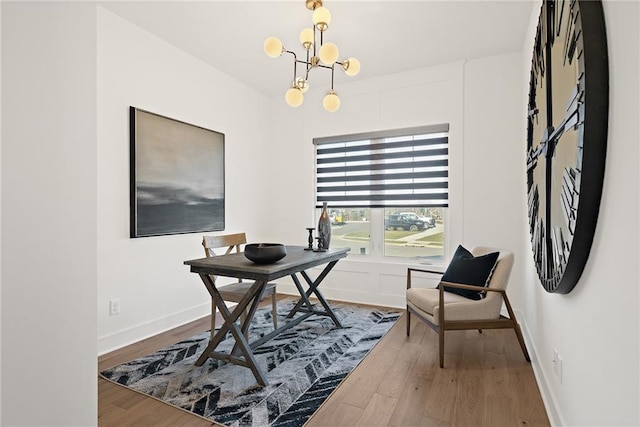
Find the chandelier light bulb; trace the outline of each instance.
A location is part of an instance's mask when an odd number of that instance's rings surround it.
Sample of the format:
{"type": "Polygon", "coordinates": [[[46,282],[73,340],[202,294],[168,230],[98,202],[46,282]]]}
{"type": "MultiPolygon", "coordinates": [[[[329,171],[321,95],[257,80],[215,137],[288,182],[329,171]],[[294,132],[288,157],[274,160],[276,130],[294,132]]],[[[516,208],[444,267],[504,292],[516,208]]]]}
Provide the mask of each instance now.
{"type": "Polygon", "coordinates": [[[324,43],[324,32],[330,27],[332,16],[328,9],[323,6],[323,0],[305,0],[306,7],[312,14],[313,25],[302,29],[299,34],[299,40],[305,50],[300,56],[283,46],[282,41],[275,37],[268,37],[264,42],[264,51],[270,57],[275,58],[289,53],[293,59],[293,79],[289,81],[291,86],[286,90],[285,97],[286,103],[293,108],[302,105],[304,98],[310,87],[308,80],[315,70],[324,69],[330,71],[331,82],[330,89],[325,95],[322,101],[324,109],[329,112],[336,112],[340,107],[341,101],[334,89],[334,73],[337,63],[348,76],[356,76],[360,71],[361,65],[359,60],[353,57],[339,58],[339,51],[337,45],[331,42],[324,43]]]}
{"type": "Polygon", "coordinates": [[[338,110],[340,106],[340,100],[336,93],[332,90],[329,90],[323,100],[323,106],[327,112],[334,112],[338,110]]]}
{"type": "Polygon", "coordinates": [[[281,56],[283,49],[283,44],[278,38],[274,37],[268,37],[265,41],[263,46],[266,54],[270,57],[275,58],[281,56]]]}
{"type": "Polygon", "coordinates": [[[301,105],[303,101],[303,94],[301,90],[297,87],[292,87],[287,91],[285,95],[285,99],[288,105],[292,107],[297,107],[301,105]]]}
{"type": "Polygon", "coordinates": [[[331,15],[328,9],[324,7],[319,7],[314,10],[312,17],[313,22],[316,28],[320,31],[324,31],[328,28],[331,21],[331,15]]]}
{"type": "Polygon", "coordinates": [[[314,40],[314,30],[310,28],[306,28],[301,31],[300,36],[300,41],[306,50],[308,50],[313,46],[314,40]]]}
{"type": "Polygon", "coordinates": [[[342,66],[344,70],[346,75],[350,76],[354,76],[358,74],[360,70],[360,61],[355,58],[351,57],[344,61],[342,66]]]}
{"type": "Polygon", "coordinates": [[[329,42],[324,44],[320,47],[319,54],[320,60],[327,65],[331,65],[335,63],[339,55],[339,51],[337,47],[334,43],[329,42]]]}
{"type": "Polygon", "coordinates": [[[300,89],[303,94],[307,92],[309,88],[309,85],[307,80],[306,80],[302,77],[297,77],[295,81],[294,86],[300,89]]]}

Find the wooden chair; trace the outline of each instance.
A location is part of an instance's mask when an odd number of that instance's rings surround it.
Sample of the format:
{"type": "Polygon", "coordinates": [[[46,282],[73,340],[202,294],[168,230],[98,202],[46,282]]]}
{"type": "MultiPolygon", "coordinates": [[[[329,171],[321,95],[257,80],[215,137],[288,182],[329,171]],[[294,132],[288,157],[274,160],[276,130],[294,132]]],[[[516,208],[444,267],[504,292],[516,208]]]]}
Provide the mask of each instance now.
{"type": "Polygon", "coordinates": [[[513,252],[487,247],[477,247],[470,250],[474,257],[494,252],[500,252],[487,287],[474,286],[440,281],[438,289],[412,288],[412,273],[430,273],[443,275],[442,272],[412,268],[408,268],[407,277],[406,305],[407,313],[407,336],[410,336],[410,323],[412,313],[439,334],[439,359],[441,369],[444,364],[444,338],[446,330],[463,330],[478,329],[480,333],[485,329],[495,329],[510,328],[514,330],[526,360],[530,363],[530,358],[525,345],[523,337],[506,293],[506,289],[514,260],[513,252]],[[473,300],[457,294],[445,291],[445,286],[449,287],[486,292],[486,297],[479,300],[473,300]],[[500,312],[504,301],[509,317],[505,317],[500,312]]]}
{"type": "MultiPolygon", "coordinates": [[[[226,248],[224,254],[228,254],[235,250],[237,253],[241,253],[241,245],[247,244],[245,232],[232,234],[213,236],[204,236],[202,242],[206,256],[211,257],[217,255],[214,250],[226,248]]],[[[253,284],[252,280],[248,283],[239,278],[238,283],[221,286],[216,286],[223,300],[239,303],[253,284]]],[[[277,329],[277,304],[276,285],[273,283],[267,283],[263,295],[262,300],[271,297],[272,301],[272,314],[274,329],[277,329]]],[[[213,338],[215,331],[215,314],[212,314],[211,323],[211,334],[213,338]]],[[[212,313],[216,313],[216,303],[212,295],[212,313]]],[[[247,311],[241,315],[242,322],[246,321],[247,311]]],[[[216,284],[216,276],[210,275],[211,280],[216,284]]]]}

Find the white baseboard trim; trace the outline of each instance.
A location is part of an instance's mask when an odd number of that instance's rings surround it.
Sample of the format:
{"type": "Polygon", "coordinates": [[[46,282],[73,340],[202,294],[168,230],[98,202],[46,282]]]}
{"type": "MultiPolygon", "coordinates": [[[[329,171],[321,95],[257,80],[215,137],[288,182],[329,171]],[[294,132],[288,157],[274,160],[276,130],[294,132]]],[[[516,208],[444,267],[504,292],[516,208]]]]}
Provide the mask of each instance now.
{"type": "Polygon", "coordinates": [[[541,395],[551,426],[561,426],[565,425],[554,395],[550,386],[549,376],[545,372],[537,356],[538,352],[529,332],[525,318],[521,312],[516,312],[517,319],[521,327],[524,338],[530,357],[535,378],[540,390],[541,395]]]}
{"type": "MultiPolygon", "coordinates": [[[[361,304],[401,309],[406,307],[404,296],[401,297],[402,302],[398,303],[399,298],[394,298],[393,296],[375,295],[356,290],[348,290],[323,287],[321,291],[323,295],[326,299],[340,301],[350,303],[361,304]]],[[[278,294],[282,294],[296,296],[300,295],[296,287],[288,282],[277,282],[277,290],[278,294]]]]}
{"type": "Polygon", "coordinates": [[[210,315],[211,311],[211,303],[205,303],[193,307],[158,318],[112,333],[98,337],[98,356],[102,355],[140,341],[201,318],[210,315]]]}

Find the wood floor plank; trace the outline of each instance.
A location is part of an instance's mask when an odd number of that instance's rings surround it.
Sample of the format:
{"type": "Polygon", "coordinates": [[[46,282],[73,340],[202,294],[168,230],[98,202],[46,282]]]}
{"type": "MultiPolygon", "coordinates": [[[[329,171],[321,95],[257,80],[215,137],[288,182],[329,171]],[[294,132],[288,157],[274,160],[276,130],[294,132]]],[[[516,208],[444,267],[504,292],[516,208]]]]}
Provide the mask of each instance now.
{"type": "Polygon", "coordinates": [[[419,427],[450,427],[452,423],[429,417],[425,414],[423,414],[423,418],[421,420],[419,427]]]}
{"type": "Polygon", "coordinates": [[[341,397],[344,403],[364,409],[369,403],[383,382],[387,372],[392,368],[399,354],[399,350],[393,349],[389,349],[390,351],[381,352],[374,354],[370,354],[366,364],[363,362],[349,377],[350,380],[349,385],[350,392],[341,397]]]}
{"type": "Polygon", "coordinates": [[[309,419],[305,427],[326,427],[349,426],[355,425],[361,417],[364,411],[364,409],[341,402],[337,401],[331,401],[322,406],[320,410],[309,419]]]}
{"type": "MultiPolygon", "coordinates": [[[[406,314],[398,322],[307,423],[306,427],[335,426],[418,426],[431,427],[472,425],[509,426],[522,425],[546,427],[550,425],[531,365],[526,362],[514,333],[510,330],[464,331],[448,331],[445,337],[445,368],[439,368],[437,344],[439,336],[412,315],[411,336],[406,336],[406,314]]],[[[98,425],[102,427],[151,426],[155,427],[204,426],[218,425],[100,378],[98,382],[98,425]]],[[[210,324],[209,317],[196,321],[97,358],[100,370],[131,360],[207,330],[210,324]]]]}
{"type": "Polygon", "coordinates": [[[467,368],[459,372],[457,381],[456,396],[453,414],[452,425],[475,425],[484,418],[485,401],[486,397],[481,379],[481,372],[467,368]]]}
{"type": "Polygon", "coordinates": [[[393,398],[399,398],[403,393],[406,388],[407,381],[410,377],[417,360],[419,360],[422,349],[419,345],[407,341],[393,360],[377,388],[377,392],[393,398]]]}
{"type": "MultiPolygon", "coordinates": [[[[423,417],[445,421],[451,421],[453,418],[454,408],[457,398],[456,394],[457,392],[458,370],[452,368],[444,369],[438,368],[432,381],[432,388],[427,397],[425,404],[423,417]]],[[[457,359],[450,357],[447,360],[450,365],[457,364],[457,359]]]]}
{"type": "Polygon", "coordinates": [[[400,427],[411,426],[416,426],[420,424],[423,417],[424,408],[430,392],[433,388],[433,382],[428,379],[420,377],[414,377],[408,379],[406,386],[398,400],[398,404],[396,405],[387,425],[400,427]]]}
{"type": "Polygon", "coordinates": [[[387,426],[395,408],[398,403],[398,399],[387,396],[376,392],[363,412],[361,417],[355,425],[357,427],[366,427],[387,426]]]}

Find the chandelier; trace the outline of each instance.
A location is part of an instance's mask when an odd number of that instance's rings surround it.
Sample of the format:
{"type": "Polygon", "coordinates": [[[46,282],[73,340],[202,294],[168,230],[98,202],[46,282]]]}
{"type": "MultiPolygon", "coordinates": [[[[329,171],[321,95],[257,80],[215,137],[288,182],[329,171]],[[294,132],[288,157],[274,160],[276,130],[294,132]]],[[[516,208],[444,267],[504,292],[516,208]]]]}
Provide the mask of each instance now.
{"type": "Polygon", "coordinates": [[[323,107],[330,112],[336,112],[340,106],[340,100],[334,89],[334,71],[336,64],[349,76],[356,76],[360,70],[360,62],[352,57],[338,62],[339,52],[337,46],[331,42],[324,42],[323,37],[331,22],[331,15],[328,9],[323,6],[323,0],[306,0],[306,7],[313,12],[312,19],[314,28],[304,28],[300,34],[300,41],[306,52],[306,60],[300,60],[294,52],[286,49],[277,37],[268,37],[264,43],[265,54],[273,58],[280,57],[284,52],[293,55],[294,63],[292,84],[285,94],[285,99],[288,105],[296,107],[302,104],[306,92],[309,88],[308,79],[310,71],[315,68],[322,68],[331,70],[331,86],[323,100],[323,107]],[[298,76],[298,64],[302,65],[305,71],[298,76]]]}

